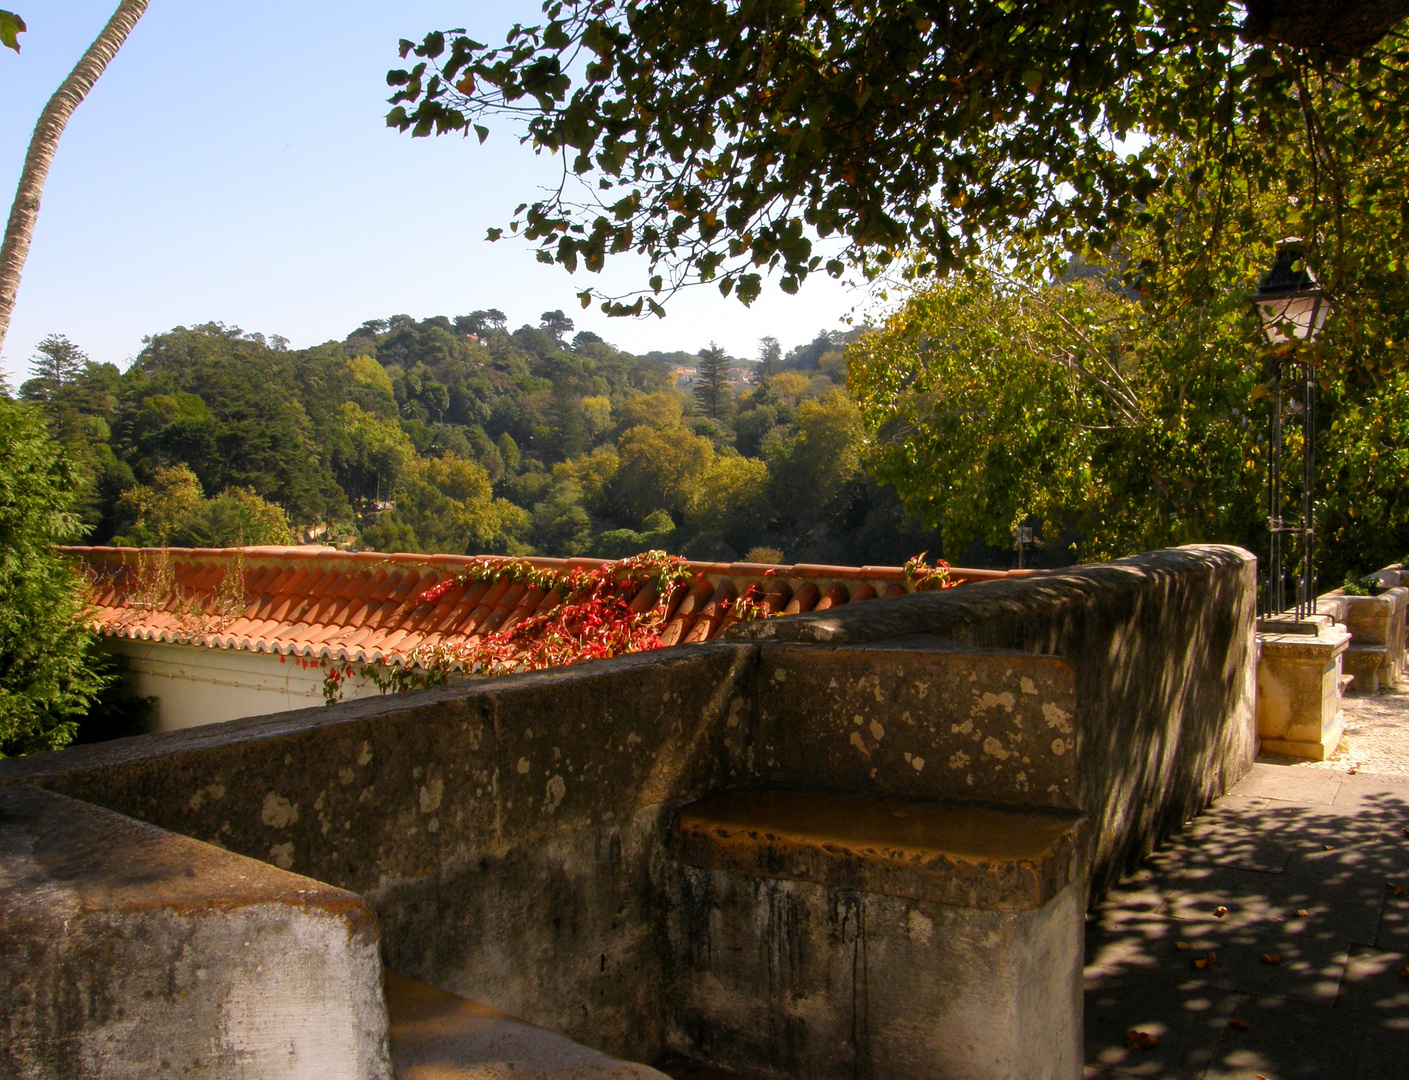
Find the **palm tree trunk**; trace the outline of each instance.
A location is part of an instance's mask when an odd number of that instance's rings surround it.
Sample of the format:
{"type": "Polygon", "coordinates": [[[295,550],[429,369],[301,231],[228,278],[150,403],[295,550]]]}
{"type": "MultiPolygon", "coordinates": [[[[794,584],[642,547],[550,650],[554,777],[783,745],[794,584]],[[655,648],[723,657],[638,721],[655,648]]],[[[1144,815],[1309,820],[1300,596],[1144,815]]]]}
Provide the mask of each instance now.
{"type": "Polygon", "coordinates": [[[92,88],[148,6],[148,0],[121,0],[115,13],[75,67],[49,101],[42,113],[32,136],[0,249],[0,347],[7,333],[24,265],[30,246],[43,189],[60,137],[70,117],[92,88]]]}

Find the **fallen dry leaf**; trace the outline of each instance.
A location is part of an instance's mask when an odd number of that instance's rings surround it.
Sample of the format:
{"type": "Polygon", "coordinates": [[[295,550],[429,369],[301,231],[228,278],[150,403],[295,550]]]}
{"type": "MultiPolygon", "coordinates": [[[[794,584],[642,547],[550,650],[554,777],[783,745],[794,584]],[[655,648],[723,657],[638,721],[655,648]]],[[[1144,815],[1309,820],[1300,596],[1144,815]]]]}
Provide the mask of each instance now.
{"type": "Polygon", "coordinates": [[[1262,963],[1270,965],[1280,965],[1282,961],[1282,954],[1262,954],[1261,959],[1262,963]]]}
{"type": "Polygon", "coordinates": [[[1409,827],[1402,828],[1402,833],[1405,837],[1409,837],[1409,827]]]}
{"type": "Polygon", "coordinates": [[[1132,1050],[1150,1050],[1159,1044],[1159,1037],[1151,1033],[1132,1028],[1127,1032],[1127,1047],[1132,1050]]]}
{"type": "Polygon", "coordinates": [[[1328,851],[1334,850],[1333,849],[1332,845],[1323,845],[1323,850],[1328,851]]]}
{"type": "Polygon", "coordinates": [[[1295,914],[1299,917],[1308,917],[1309,913],[1307,909],[1296,909],[1295,914]]]}
{"type": "Polygon", "coordinates": [[[1203,956],[1195,959],[1193,962],[1195,967],[1201,970],[1216,964],[1216,953],[1210,951],[1203,956]]]}
{"type": "Polygon", "coordinates": [[[1220,905],[1214,908],[1213,914],[1218,918],[1224,918],[1228,913],[1228,907],[1220,905]]]}
{"type": "Polygon", "coordinates": [[[1349,775],[1356,775],[1358,772],[1358,768],[1351,768],[1347,771],[1349,775]]]}
{"type": "Polygon", "coordinates": [[[1249,1030],[1249,1024],[1244,1020],[1238,1017],[1231,1017],[1228,1022],[1229,1026],[1241,1031],[1245,1031],[1249,1030]]]}
{"type": "Polygon", "coordinates": [[[1395,884],[1391,886],[1391,890],[1394,896],[1398,897],[1404,895],[1406,889],[1401,885],[1395,884]]]}
{"type": "Polygon", "coordinates": [[[1192,948],[1191,944],[1183,941],[1175,942],[1175,948],[1180,951],[1187,951],[1192,948]]]}
{"type": "Polygon", "coordinates": [[[1403,979],[1409,980],[1409,965],[1400,969],[1399,976],[1403,979]]]}

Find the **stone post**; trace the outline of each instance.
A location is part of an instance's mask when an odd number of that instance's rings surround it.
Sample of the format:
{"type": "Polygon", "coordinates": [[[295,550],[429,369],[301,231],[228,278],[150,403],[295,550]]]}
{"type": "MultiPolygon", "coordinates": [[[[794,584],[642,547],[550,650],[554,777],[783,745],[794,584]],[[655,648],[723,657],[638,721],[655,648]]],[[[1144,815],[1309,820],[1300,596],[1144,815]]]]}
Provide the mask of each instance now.
{"type": "Polygon", "coordinates": [[[1260,624],[1264,631],[1258,634],[1259,651],[1257,707],[1257,725],[1262,752],[1318,760],[1326,760],[1339,744],[1343,724],[1341,698],[1346,680],[1342,673],[1342,659],[1350,643],[1351,634],[1324,614],[1287,628],[1303,632],[1275,632],[1279,628],[1270,620],[1260,624]]]}

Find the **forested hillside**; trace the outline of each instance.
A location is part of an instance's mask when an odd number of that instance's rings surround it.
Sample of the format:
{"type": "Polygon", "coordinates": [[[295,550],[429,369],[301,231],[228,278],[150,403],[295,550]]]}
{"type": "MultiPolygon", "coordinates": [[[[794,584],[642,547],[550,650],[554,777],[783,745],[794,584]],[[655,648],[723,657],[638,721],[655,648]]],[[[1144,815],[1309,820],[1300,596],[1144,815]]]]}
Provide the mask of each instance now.
{"type": "Polygon", "coordinates": [[[661,547],[699,559],[783,558],[792,561],[899,563],[923,550],[939,551],[939,538],[905,516],[895,495],[863,471],[861,412],[844,390],[843,335],[826,333],[784,355],[776,340],[763,339],[758,356],[736,361],[717,348],[634,356],[574,327],[560,310],[510,333],[501,312],[481,311],[462,316],[368,321],[341,341],[294,351],[282,340],[212,324],[154,335],[127,371],[88,361],[78,346],[57,335],[45,340],[19,396],[44,405],[53,435],[67,447],[81,478],[80,511],[88,543],[205,546],[315,539],[358,550],[619,556],[661,547]]]}

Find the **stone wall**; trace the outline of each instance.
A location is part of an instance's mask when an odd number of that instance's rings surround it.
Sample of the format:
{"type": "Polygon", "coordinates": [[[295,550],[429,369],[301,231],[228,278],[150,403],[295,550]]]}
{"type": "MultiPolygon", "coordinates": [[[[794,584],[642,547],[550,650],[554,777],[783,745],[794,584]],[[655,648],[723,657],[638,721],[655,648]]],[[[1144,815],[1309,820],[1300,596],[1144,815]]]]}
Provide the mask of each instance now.
{"type": "MultiPolygon", "coordinates": [[[[660,1003],[674,995],[680,973],[672,947],[687,894],[670,840],[678,808],[715,792],[767,786],[1022,806],[1037,812],[1085,813],[1092,819],[1097,886],[1235,781],[1252,761],[1253,561],[1237,548],[1187,548],[1109,564],[856,605],[823,614],[734,626],[730,640],[562,669],[0,761],[0,782],[39,785],[361,894],[378,914],[387,966],[628,1058],[650,1062],[675,1038],[660,1003]]],[[[912,955],[881,918],[860,945],[875,957],[912,955]]],[[[1062,940],[1061,986],[1079,974],[1079,944],[1062,940]]],[[[834,1001],[839,1032],[858,1016],[834,1001]]]]}
{"type": "Polygon", "coordinates": [[[22,779],[362,894],[378,914],[387,967],[635,1060],[650,1061],[661,1051],[658,1003],[664,958],[655,903],[668,809],[716,787],[746,782],[745,749],[724,747],[725,734],[746,708],[741,686],[757,666],[756,648],[720,644],[684,647],[610,662],[141,737],[0,762],[0,781],[22,779]]]}
{"type": "Polygon", "coordinates": [[[162,1076],[197,1076],[218,1080],[258,1077],[285,1080],[392,1080],[376,920],[360,897],[57,794],[17,785],[0,792],[0,1075],[17,1080],[141,1080],[162,1076]]]}
{"type": "Polygon", "coordinates": [[[1098,565],[899,598],[885,603],[733,627],[731,639],[798,644],[861,644],[926,634],[973,648],[1012,650],[1065,659],[1075,669],[1077,805],[1093,816],[1096,835],[1092,885],[1099,892],[1154,844],[1221,794],[1249,769],[1256,752],[1254,704],[1255,668],[1256,564],[1253,555],[1236,547],[1202,545],[1161,551],[1098,565]]]}

